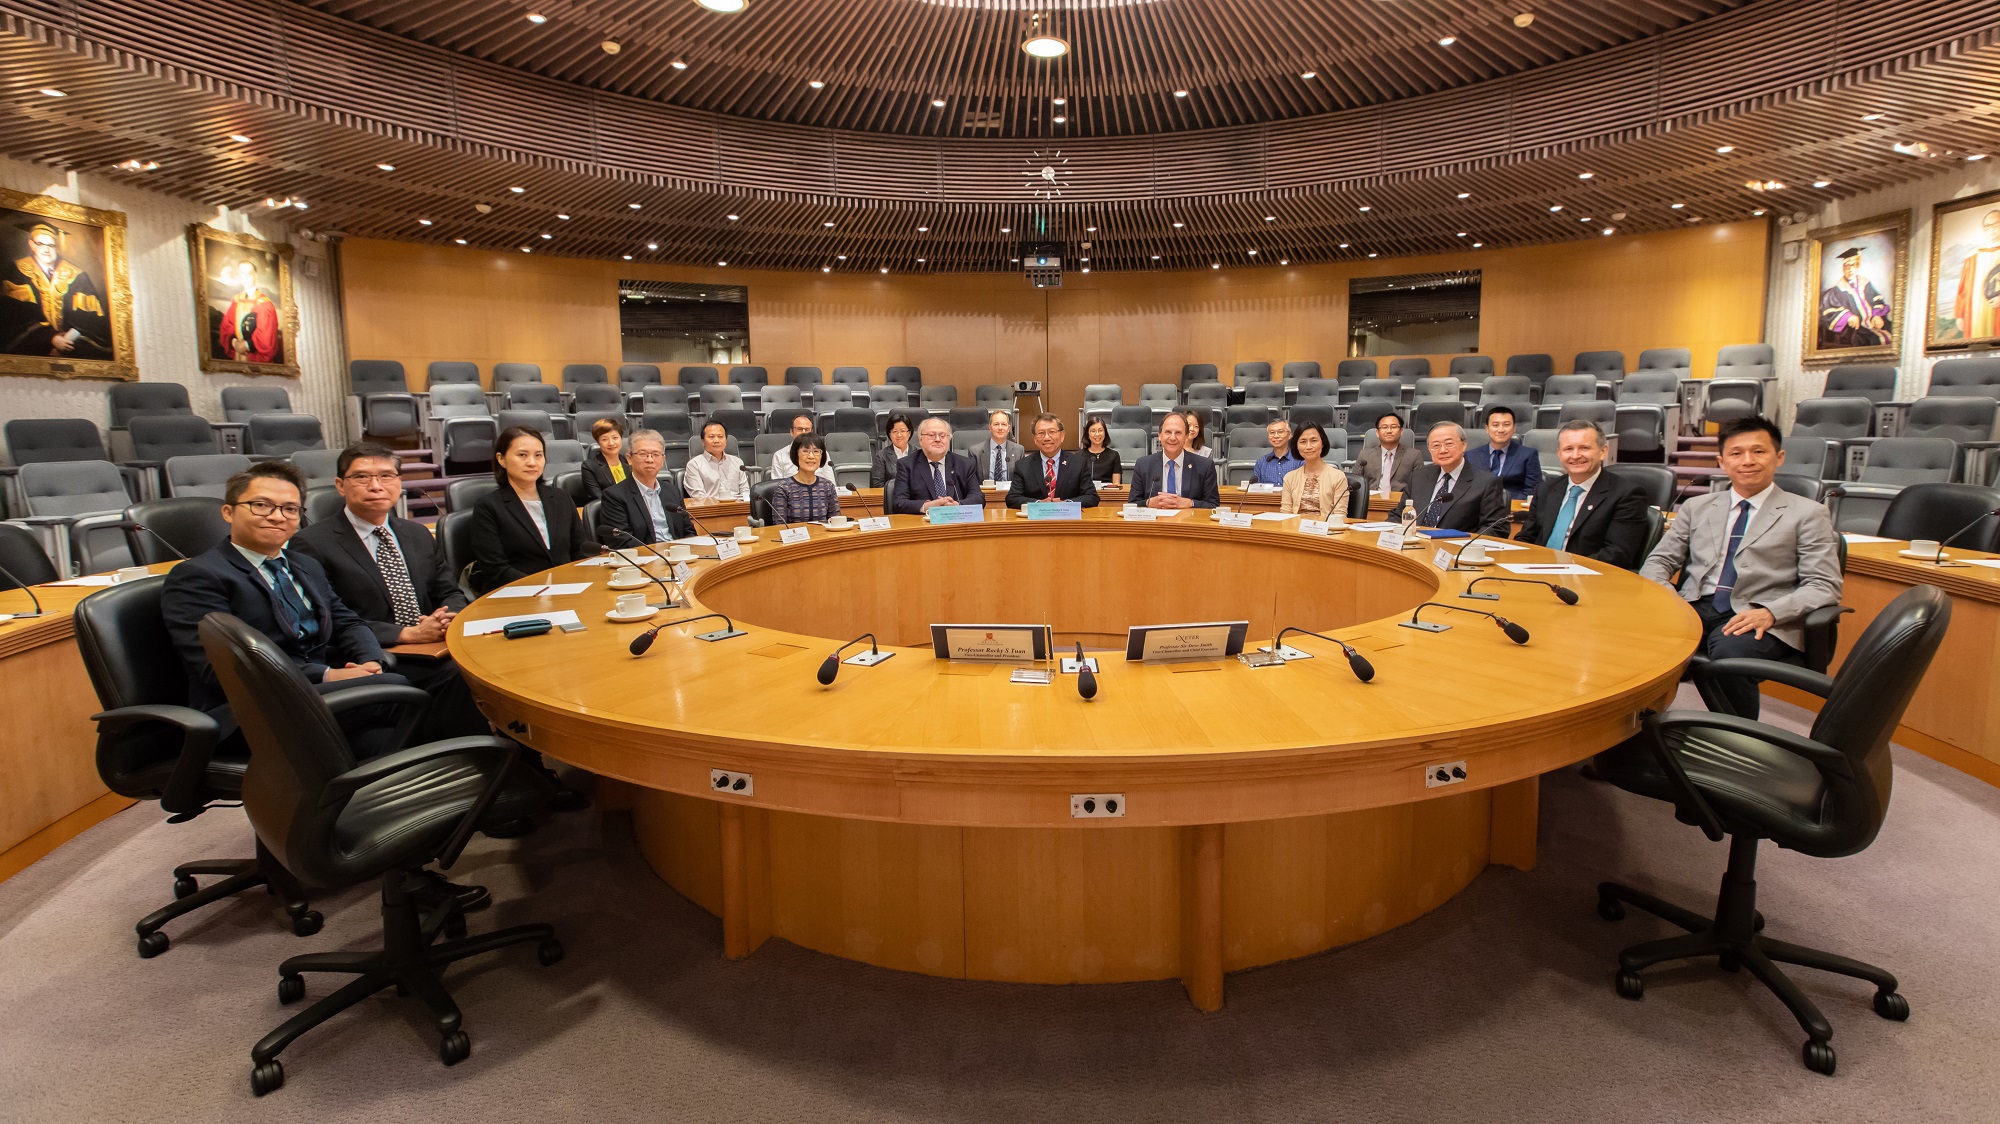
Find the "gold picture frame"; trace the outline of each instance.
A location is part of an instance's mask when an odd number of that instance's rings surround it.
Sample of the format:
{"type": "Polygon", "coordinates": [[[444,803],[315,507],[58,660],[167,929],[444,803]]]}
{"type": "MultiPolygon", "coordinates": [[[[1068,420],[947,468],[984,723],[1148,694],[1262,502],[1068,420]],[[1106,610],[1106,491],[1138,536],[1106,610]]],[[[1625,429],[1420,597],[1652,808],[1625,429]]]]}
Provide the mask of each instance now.
{"type": "Polygon", "coordinates": [[[198,352],[203,372],[300,378],[296,348],[298,313],[292,285],[292,246],[194,223],[188,233],[195,297],[194,306],[198,352]]]}
{"type": "Polygon", "coordinates": [[[1928,308],[1930,312],[1925,344],[1926,352],[1954,352],[2000,348],[2000,190],[1938,203],[1933,206],[1928,308]]]}
{"type": "Polygon", "coordinates": [[[1802,362],[1807,365],[1877,361],[1896,362],[1904,323],[1910,213],[1905,211],[1848,223],[1808,235],[1802,362]]]}
{"type": "Polygon", "coordinates": [[[132,381],[139,379],[133,335],[125,214],[70,204],[48,196],[0,190],[0,375],[132,381]]]}

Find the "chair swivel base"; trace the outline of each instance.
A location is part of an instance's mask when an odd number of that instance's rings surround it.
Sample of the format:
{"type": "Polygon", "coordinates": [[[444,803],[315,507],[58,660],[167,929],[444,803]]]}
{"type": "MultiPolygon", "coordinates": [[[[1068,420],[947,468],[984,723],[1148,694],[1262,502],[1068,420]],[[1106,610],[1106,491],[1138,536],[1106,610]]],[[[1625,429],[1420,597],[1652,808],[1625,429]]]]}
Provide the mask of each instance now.
{"type": "Polygon", "coordinates": [[[1729,866],[1722,879],[1714,918],[1704,917],[1646,893],[1609,881],[1598,886],[1598,914],[1608,921],[1622,921],[1628,904],[1688,930],[1688,934],[1638,944],[1621,951],[1614,986],[1619,996],[1636,1001],[1644,997],[1644,982],[1639,972],[1646,967],[1675,960],[1714,956],[1725,972],[1746,968],[1782,1001],[1809,1036],[1801,1051],[1804,1066],[1828,1077],[1835,1072],[1836,1055],[1829,1042],[1834,1030],[1819,1009],[1778,966],[1785,963],[1836,973],[1871,982],[1877,988],[1872,1004],[1877,1015],[1897,1022],[1909,1018],[1910,1005],[1898,991],[1897,978],[1882,969],[1838,955],[1765,937],[1763,918],[1755,907],[1756,836],[1731,836],[1729,866]]]}
{"type": "Polygon", "coordinates": [[[252,1047],[252,1092],[260,1097],[283,1086],[285,1073],[277,1055],[300,1036],[383,989],[395,987],[399,995],[415,995],[429,1010],[440,1037],[439,1057],[445,1066],[455,1065],[470,1055],[470,1039],[461,1028],[462,1014],[441,979],[445,966],[460,960],[528,942],[536,943],[539,964],[552,967],[565,953],[549,924],[522,925],[468,938],[463,911],[456,897],[439,897],[433,890],[437,877],[424,869],[385,872],[382,893],[384,948],[372,952],[302,954],[281,962],[278,998],[283,1005],[299,1001],[305,994],[303,972],[331,972],[355,975],[354,979],[282,1024],[252,1047]]]}
{"type": "Polygon", "coordinates": [[[259,844],[257,858],[241,860],[202,860],[181,864],[174,869],[174,902],[148,914],[136,924],[138,954],[142,958],[153,958],[167,950],[171,942],[161,928],[169,922],[212,903],[259,886],[284,903],[294,934],[303,938],[319,932],[324,921],[320,913],[311,909],[300,884],[259,844]],[[202,888],[196,875],[222,875],[222,879],[202,888]]]}

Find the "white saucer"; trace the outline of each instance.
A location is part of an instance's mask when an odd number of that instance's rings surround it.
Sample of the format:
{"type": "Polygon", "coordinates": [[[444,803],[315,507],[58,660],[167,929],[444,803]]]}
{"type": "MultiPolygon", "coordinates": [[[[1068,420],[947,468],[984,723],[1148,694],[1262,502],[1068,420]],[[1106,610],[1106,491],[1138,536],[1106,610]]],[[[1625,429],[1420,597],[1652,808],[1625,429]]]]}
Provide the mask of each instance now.
{"type": "Polygon", "coordinates": [[[615,609],[605,613],[606,619],[617,623],[633,623],[642,622],[651,618],[659,612],[657,608],[649,606],[643,614],[628,616],[620,615],[615,609]]]}
{"type": "Polygon", "coordinates": [[[1495,564],[1495,560],[1490,557],[1478,560],[1465,559],[1461,558],[1455,560],[1454,564],[1460,566],[1489,566],[1495,564]]]}
{"type": "Polygon", "coordinates": [[[822,524],[823,528],[828,531],[838,533],[857,530],[859,526],[859,521],[850,521],[844,525],[822,524]]]}
{"type": "Polygon", "coordinates": [[[1939,560],[1947,561],[1951,559],[1951,555],[1947,552],[1940,554],[1929,552],[1919,552],[1908,549],[1903,549],[1896,552],[1903,557],[1928,561],[1939,560]]]}
{"type": "Polygon", "coordinates": [[[613,590],[624,591],[633,591],[652,587],[655,583],[650,579],[643,579],[637,582],[621,584],[617,582],[607,582],[607,587],[613,590]]]}

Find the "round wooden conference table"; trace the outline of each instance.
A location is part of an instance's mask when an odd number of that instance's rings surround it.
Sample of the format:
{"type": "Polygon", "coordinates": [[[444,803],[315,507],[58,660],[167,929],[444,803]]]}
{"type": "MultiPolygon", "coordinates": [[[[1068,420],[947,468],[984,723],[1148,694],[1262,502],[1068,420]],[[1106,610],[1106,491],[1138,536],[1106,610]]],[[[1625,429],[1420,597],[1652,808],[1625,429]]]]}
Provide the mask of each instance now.
{"type": "MultiPolygon", "coordinates": [[[[1669,590],[1612,567],[1553,579],[1581,594],[1574,607],[1535,585],[1487,583],[1499,601],[1459,599],[1469,580],[1502,571],[1443,572],[1431,547],[1391,552],[1371,533],[1304,534],[1294,519],[1227,528],[1198,511],[1141,523],[1098,508],[1081,521],[1030,521],[991,505],[982,523],[936,526],[902,515],[878,531],[810,529],[810,541],[781,544],[771,528],[734,560],[696,562],[682,610],[664,610],[651,624],[722,611],[747,635],[708,643],[715,619],[664,628],[641,657],[627,648],[649,625],[610,622],[609,569],[579,564],[555,571],[552,581],[592,583],[574,595],[478,600],[457,618],[448,643],[489,717],[541,752],[614,780],[608,804],[629,804],[640,849],[664,881],[722,919],[725,952],[743,957],[769,936],[872,964],[943,976],[1055,984],[1181,978],[1199,1008],[1220,1006],[1224,972],[1306,955],[1385,931],[1443,904],[1489,864],[1534,865],[1538,776],[1618,743],[1670,698],[1698,638],[1698,617],[1669,590]],[[1286,639],[1317,657],[1259,669],[1234,659],[1164,664],[1123,658],[1127,626],[1247,619],[1252,649],[1288,625],[1329,633],[1360,649],[1376,673],[1360,683],[1337,647],[1307,636],[1286,639]],[[1043,686],[1012,682],[1009,665],[935,659],[929,643],[932,623],[1049,624],[1061,649],[1080,640],[1100,661],[1097,698],[1083,700],[1072,675],[1043,686]],[[464,631],[480,619],[574,609],[587,629],[513,640],[464,631]],[[815,675],[835,646],[868,631],[896,656],[874,667],[843,666],[830,686],[815,675]],[[1075,794],[1120,794],[1119,818],[1075,819],[1075,794]],[[1452,627],[1437,634],[1398,626],[1425,600],[1444,602],[1423,616],[1452,627]],[[1519,647],[1492,621],[1459,608],[1500,612],[1533,636],[1519,647]],[[715,790],[716,769],[750,775],[748,792],[715,790]],[[1461,762],[1465,779],[1432,787],[1425,778],[1461,762]]],[[[1494,554],[1495,561],[1554,563],[1568,556],[1533,548],[1494,554]]]]}

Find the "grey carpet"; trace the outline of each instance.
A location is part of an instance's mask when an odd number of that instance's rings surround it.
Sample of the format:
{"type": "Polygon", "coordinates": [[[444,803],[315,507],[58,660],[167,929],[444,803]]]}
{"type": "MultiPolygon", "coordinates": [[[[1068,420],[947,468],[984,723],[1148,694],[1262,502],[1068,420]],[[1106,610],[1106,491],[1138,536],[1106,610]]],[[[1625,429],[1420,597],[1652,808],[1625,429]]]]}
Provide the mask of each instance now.
{"type": "MultiPolygon", "coordinates": [[[[492,885],[498,900],[472,930],[543,918],[556,924],[570,956],[546,970],[523,948],[452,971],[473,1044],[471,1059],[448,1071],[414,1002],[379,997],[307,1036],[285,1053],[287,1087],[260,1102],[248,1092],[248,1046],[281,1019],[273,967],[286,954],[373,944],[378,919],[371,888],[325,898],[326,931],[304,942],[282,932],[265,898],[217,906],[172,927],[173,948],[152,962],[136,959],[129,924],[167,894],[171,860],[246,853],[241,813],[223,811],[174,827],[146,804],[112,818],[0,887],[0,1120],[844,1121],[1182,1120],[1555,1121],[1999,1120],[2000,897],[1990,865],[2000,846],[2000,791],[1899,749],[1894,803],[1881,839],[1860,857],[1824,862],[1766,848],[1760,882],[1771,933],[1872,960],[1899,974],[1915,1012],[1906,1025],[1876,1018],[1866,985],[1800,970],[1796,976],[1834,1022],[1839,1075],[1822,1079],[1797,1062],[1802,1035],[1779,1004],[1749,979],[1704,966],[1652,971],[1643,1002],[1619,1000],[1609,987],[1617,948],[1669,930],[1640,914],[1614,926],[1594,916],[1594,883],[1620,877],[1706,912],[1725,854],[1661,806],[1563,772],[1544,781],[1540,868],[1531,873],[1493,868],[1435,913],[1356,947],[1228,977],[1226,1009],[1203,1016],[1173,983],[1079,987],[1012,986],[931,979],[856,965],[774,941],[742,963],[720,957],[718,922],[666,889],[636,855],[623,817],[575,814],[517,843],[480,840],[455,875],[492,885]]],[[[1777,703],[1766,715],[1798,727],[1801,713],[1777,703]]],[[[310,997],[336,986],[309,976],[310,997]]]]}

